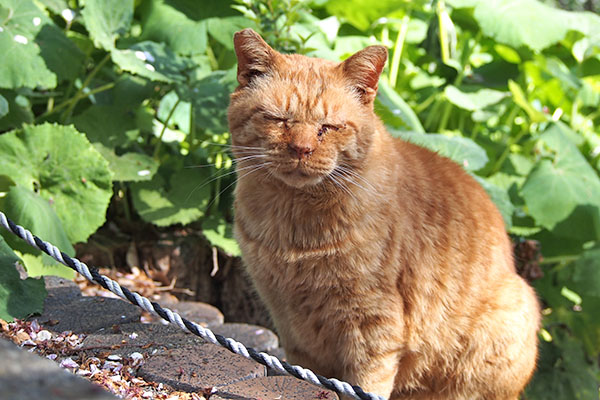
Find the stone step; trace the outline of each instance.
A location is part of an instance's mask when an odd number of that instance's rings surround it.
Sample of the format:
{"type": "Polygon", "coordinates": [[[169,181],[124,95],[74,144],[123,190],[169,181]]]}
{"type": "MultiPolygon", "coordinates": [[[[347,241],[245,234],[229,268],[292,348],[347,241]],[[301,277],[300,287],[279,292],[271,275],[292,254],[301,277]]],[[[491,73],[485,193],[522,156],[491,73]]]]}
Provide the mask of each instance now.
{"type": "MultiPolygon", "coordinates": [[[[78,350],[88,355],[103,356],[112,355],[126,357],[137,351],[143,355],[143,362],[137,371],[138,376],[148,381],[169,386],[176,390],[200,393],[214,392],[210,400],[229,399],[338,399],[335,394],[289,376],[267,376],[266,368],[260,364],[205,341],[174,326],[157,323],[146,324],[140,322],[141,311],[138,307],[119,299],[81,296],[78,287],[72,282],[61,278],[47,277],[45,281],[49,295],[45,302],[45,312],[36,318],[46,329],[56,332],[71,331],[76,334],[86,333],[86,337],[78,350]]],[[[263,327],[239,323],[223,323],[223,316],[219,310],[207,304],[194,302],[182,302],[166,305],[188,319],[210,328],[215,333],[232,338],[258,350],[269,352],[284,358],[284,352],[278,347],[278,338],[273,332],[263,327]]],[[[3,380],[1,365],[5,362],[0,362],[0,388],[3,380]]],[[[55,399],[72,399],[66,394],[55,399]]],[[[87,399],[84,394],[76,398],[87,399]]],[[[20,354],[26,351],[14,349],[20,354]]],[[[28,365],[24,364],[20,368],[26,369],[28,365]]],[[[60,369],[49,360],[44,360],[60,369]]]]}
{"type": "Polygon", "coordinates": [[[266,375],[266,368],[253,361],[232,353],[222,347],[211,344],[205,344],[200,346],[173,349],[161,354],[152,355],[138,370],[138,376],[149,381],[166,384],[177,390],[189,392],[195,392],[202,391],[208,388],[224,386],[239,381],[266,375]]]}
{"type": "Polygon", "coordinates": [[[247,347],[251,347],[260,352],[268,352],[278,347],[279,343],[278,337],[270,330],[260,326],[241,323],[226,323],[212,328],[210,329],[215,333],[233,339],[242,343],[247,347]]]}
{"type": "Polygon", "coordinates": [[[219,387],[210,398],[210,400],[268,399],[295,400],[335,400],[339,399],[336,393],[297,379],[290,376],[268,376],[241,381],[223,387],[219,387]]]}

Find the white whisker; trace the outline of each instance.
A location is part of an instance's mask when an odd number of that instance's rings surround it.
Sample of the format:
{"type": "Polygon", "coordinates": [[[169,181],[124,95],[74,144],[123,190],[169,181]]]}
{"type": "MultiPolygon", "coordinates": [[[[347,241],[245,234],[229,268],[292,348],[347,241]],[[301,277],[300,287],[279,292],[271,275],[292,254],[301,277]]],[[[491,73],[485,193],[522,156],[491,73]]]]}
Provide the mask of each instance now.
{"type": "Polygon", "coordinates": [[[347,168],[343,166],[337,166],[334,171],[337,171],[340,177],[348,182],[353,184],[367,192],[375,195],[377,194],[377,190],[372,184],[359,174],[351,169],[347,168]],[[355,178],[363,182],[367,187],[363,186],[352,178],[355,178]]]}
{"type": "MultiPolygon", "coordinates": [[[[251,165],[249,166],[241,167],[237,167],[237,168],[227,172],[223,174],[219,174],[210,178],[206,181],[200,184],[193,189],[187,197],[185,201],[187,202],[194,192],[211,183],[218,179],[223,178],[236,173],[237,172],[242,171],[256,167],[256,165],[251,165]]],[[[258,164],[260,165],[258,166],[262,165],[264,164],[258,164]]]]}
{"type": "MultiPolygon", "coordinates": [[[[262,155],[258,154],[259,155],[250,155],[242,157],[235,159],[231,159],[233,163],[235,163],[243,161],[247,161],[255,159],[262,158],[266,157],[266,155],[262,155]]],[[[210,164],[205,164],[189,166],[185,166],[184,168],[200,168],[213,167],[217,165],[216,163],[212,163],[210,164]]],[[[221,162],[221,166],[222,165],[226,162],[221,162]]]]}
{"type": "Polygon", "coordinates": [[[249,171],[244,172],[243,176],[238,176],[234,181],[221,190],[219,192],[211,201],[207,206],[205,210],[209,210],[211,206],[217,198],[219,198],[225,191],[238,182],[240,177],[245,176],[262,169],[265,168],[271,164],[273,164],[271,162],[268,162],[257,165],[253,165],[239,170],[236,172],[240,172],[246,170],[247,170],[252,167],[255,167],[249,171]]]}
{"type": "Polygon", "coordinates": [[[357,197],[355,195],[343,182],[346,179],[338,172],[339,171],[333,170],[331,174],[330,174],[326,176],[331,179],[332,182],[339,188],[344,192],[350,196],[356,201],[358,201],[357,197]],[[336,179],[336,177],[342,179],[342,181],[336,179]]]}

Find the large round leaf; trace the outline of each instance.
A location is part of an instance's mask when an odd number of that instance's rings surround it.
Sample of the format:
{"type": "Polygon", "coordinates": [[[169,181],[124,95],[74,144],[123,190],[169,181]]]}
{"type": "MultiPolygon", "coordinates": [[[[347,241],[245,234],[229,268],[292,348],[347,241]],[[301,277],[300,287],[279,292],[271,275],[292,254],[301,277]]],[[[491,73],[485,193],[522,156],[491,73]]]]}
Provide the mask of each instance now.
{"type": "Polygon", "coordinates": [[[84,136],[72,127],[53,124],[44,124],[39,126],[25,125],[22,129],[9,132],[0,136],[0,171],[11,177],[16,184],[37,192],[50,203],[61,220],[70,241],[74,243],[84,241],[105,221],[105,213],[112,194],[111,175],[107,161],[98,153],[84,136]]]}
{"type": "Polygon", "coordinates": [[[159,226],[167,226],[177,224],[187,224],[201,218],[210,200],[211,188],[209,184],[212,179],[204,169],[185,169],[173,172],[168,177],[168,184],[163,175],[169,175],[166,171],[160,171],[149,181],[132,183],[132,199],[135,208],[143,220],[159,226]]]}
{"type": "Polygon", "coordinates": [[[46,292],[43,279],[20,279],[19,273],[15,267],[19,259],[0,235],[0,319],[10,321],[14,318],[25,318],[34,313],[39,313],[43,311],[43,303],[47,293],[46,292]]]}
{"type": "MultiPolygon", "coordinates": [[[[187,55],[202,54],[206,51],[207,37],[207,21],[195,21],[191,19],[185,14],[163,0],[148,0],[143,3],[140,8],[141,12],[143,29],[142,34],[143,39],[166,43],[176,54],[187,55]]],[[[232,41],[230,36],[228,41],[232,41]]]]}
{"type": "Polygon", "coordinates": [[[233,229],[232,225],[225,221],[224,217],[212,215],[203,221],[202,228],[203,233],[212,245],[220,248],[227,253],[233,256],[241,256],[241,251],[233,235],[233,229]]]}
{"type": "Polygon", "coordinates": [[[86,0],[85,7],[82,12],[86,27],[90,34],[96,45],[110,51],[115,48],[115,40],[128,31],[133,18],[134,4],[134,0],[86,0]]]}
{"type": "Polygon", "coordinates": [[[510,95],[509,93],[486,88],[470,91],[462,90],[452,85],[447,85],[444,90],[444,94],[449,101],[456,106],[469,111],[474,111],[483,109],[499,102],[504,98],[510,95]]]}
{"type": "Polygon", "coordinates": [[[538,162],[529,175],[521,191],[529,211],[538,224],[548,229],[554,228],[556,224],[568,217],[577,207],[586,205],[600,207],[600,180],[596,173],[576,147],[561,130],[569,128],[553,125],[539,137],[541,142],[554,155],[553,159],[543,159],[538,162]]]}
{"type": "Polygon", "coordinates": [[[56,75],[48,69],[44,60],[40,55],[40,47],[34,41],[40,30],[49,20],[31,0],[2,0],[0,4],[0,39],[0,56],[2,60],[0,64],[0,88],[14,88],[25,87],[34,88],[38,87],[51,88],[55,87],[57,83],[56,75]]]}
{"type": "Polygon", "coordinates": [[[109,163],[109,167],[113,174],[113,181],[144,181],[152,179],[158,168],[158,163],[152,158],[145,154],[134,152],[128,152],[121,155],[117,155],[114,150],[105,146],[100,143],[95,143],[94,146],[99,152],[109,163]]]}
{"type": "Polygon", "coordinates": [[[400,131],[390,129],[390,133],[394,136],[437,152],[440,154],[453,160],[469,171],[476,171],[482,168],[487,163],[488,159],[486,152],[477,144],[473,140],[463,137],[451,137],[440,134],[428,134],[400,131]]]}
{"type": "MultiPolygon", "coordinates": [[[[12,186],[5,197],[0,203],[6,215],[16,223],[24,227],[42,239],[51,243],[70,256],[74,256],[75,252],[67,236],[62,223],[47,200],[43,198],[29,189],[22,186],[12,186]]],[[[34,248],[15,236],[11,235],[5,235],[7,241],[13,249],[18,250],[23,253],[31,253],[37,255],[41,254],[41,251],[34,248]]],[[[58,263],[48,255],[43,255],[43,261],[45,265],[54,265],[58,263]]]]}
{"type": "Polygon", "coordinates": [[[125,50],[112,50],[111,55],[114,63],[124,70],[141,76],[154,81],[170,82],[183,81],[186,79],[184,72],[192,68],[191,63],[186,59],[181,58],[174,54],[165,44],[148,41],[144,41],[136,44],[125,50]]]}

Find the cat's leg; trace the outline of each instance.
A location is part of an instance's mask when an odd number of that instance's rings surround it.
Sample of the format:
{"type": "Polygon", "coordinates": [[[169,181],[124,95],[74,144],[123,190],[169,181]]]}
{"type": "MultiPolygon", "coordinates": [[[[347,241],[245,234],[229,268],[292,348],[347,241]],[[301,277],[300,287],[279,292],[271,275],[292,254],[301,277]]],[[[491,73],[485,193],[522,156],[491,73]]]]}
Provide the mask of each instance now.
{"type": "Polygon", "coordinates": [[[387,354],[372,358],[368,362],[361,365],[354,366],[351,371],[346,373],[343,379],[359,386],[364,390],[368,392],[374,393],[389,399],[394,387],[394,383],[398,368],[398,356],[396,352],[392,352],[387,354]]]}

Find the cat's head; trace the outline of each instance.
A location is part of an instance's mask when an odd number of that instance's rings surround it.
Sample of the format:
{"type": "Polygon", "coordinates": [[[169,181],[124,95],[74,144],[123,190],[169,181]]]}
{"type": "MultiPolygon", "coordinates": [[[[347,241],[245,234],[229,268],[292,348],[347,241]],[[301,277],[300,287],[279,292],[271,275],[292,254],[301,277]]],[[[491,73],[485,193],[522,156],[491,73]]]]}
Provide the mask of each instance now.
{"type": "Polygon", "coordinates": [[[377,123],[373,111],[373,102],[376,95],[379,76],[387,59],[387,50],[382,46],[370,46],[340,63],[297,55],[284,55],[274,50],[253,30],[245,29],[235,34],[234,42],[238,63],[238,78],[239,86],[232,95],[228,115],[234,153],[239,163],[238,172],[245,168],[246,173],[267,173],[293,187],[304,187],[320,183],[340,169],[349,168],[361,162],[371,144],[377,123]]]}

